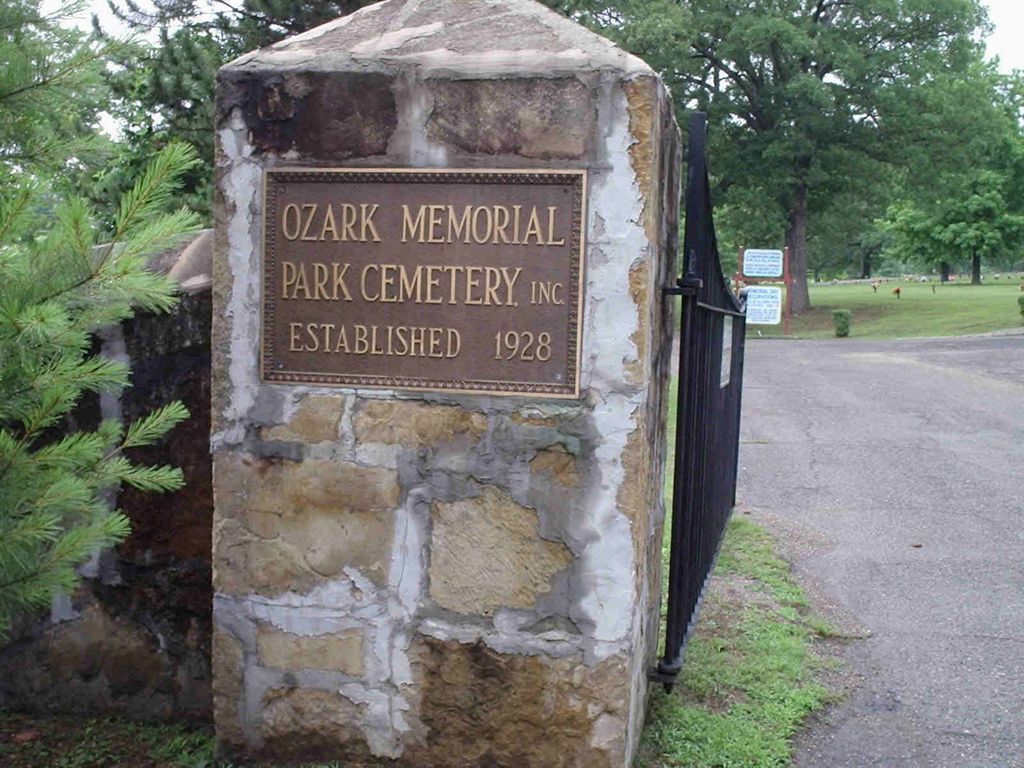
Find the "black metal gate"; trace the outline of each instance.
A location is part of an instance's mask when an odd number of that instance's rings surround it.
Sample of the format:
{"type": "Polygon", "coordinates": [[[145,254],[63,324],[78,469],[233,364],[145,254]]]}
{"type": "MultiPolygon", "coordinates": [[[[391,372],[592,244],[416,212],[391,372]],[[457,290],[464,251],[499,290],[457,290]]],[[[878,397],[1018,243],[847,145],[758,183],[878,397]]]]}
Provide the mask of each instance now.
{"type": "Polygon", "coordinates": [[[664,654],[652,677],[671,688],[680,670],[684,651],[696,618],[703,592],[735,501],[745,334],[744,306],[733,296],[722,273],[712,216],[706,155],[707,115],[697,112],[691,116],[689,127],[685,234],[683,243],[684,271],[676,285],[666,288],[667,300],[681,295],[681,328],[674,475],[671,510],[671,542],[664,654]]]}

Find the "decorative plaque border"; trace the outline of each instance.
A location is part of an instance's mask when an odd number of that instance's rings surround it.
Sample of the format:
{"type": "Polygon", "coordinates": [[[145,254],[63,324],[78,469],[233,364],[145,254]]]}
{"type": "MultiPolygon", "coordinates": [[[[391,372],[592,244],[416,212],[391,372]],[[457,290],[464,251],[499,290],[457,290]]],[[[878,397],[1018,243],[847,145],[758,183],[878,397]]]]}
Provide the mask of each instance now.
{"type": "Polygon", "coordinates": [[[463,394],[511,395],[541,398],[580,399],[579,379],[583,299],[587,174],[586,169],[441,169],[284,167],[263,170],[263,214],[261,222],[262,246],[260,357],[261,378],[265,383],[304,384],[333,387],[395,389],[463,394]],[[268,235],[267,221],[277,219],[277,179],[283,182],[416,183],[549,184],[565,185],[568,178],[572,186],[572,225],[570,235],[570,288],[567,292],[569,333],[564,384],[489,380],[480,378],[444,380],[396,376],[291,371],[276,367],[273,338],[264,332],[274,322],[276,297],[267,298],[266,287],[271,280],[276,266],[277,249],[273,234],[268,235]]]}

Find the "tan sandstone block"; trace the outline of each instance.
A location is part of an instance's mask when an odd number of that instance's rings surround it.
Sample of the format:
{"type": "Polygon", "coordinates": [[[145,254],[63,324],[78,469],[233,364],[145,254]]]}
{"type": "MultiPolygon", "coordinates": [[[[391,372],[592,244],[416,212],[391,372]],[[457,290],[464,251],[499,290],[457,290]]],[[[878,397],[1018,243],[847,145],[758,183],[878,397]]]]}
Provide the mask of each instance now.
{"type": "Polygon", "coordinates": [[[259,729],[264,744],[260,752],[260,757],[290,761],[322,760],[326,754],[336,759],[363,760],[371,758],[358,725],[362,718],[362,708],[336,692],[316,689],[280,688],[269,690],[264,697],[259,729]]]}
{"type": "Polygon", "coordinates": [[[424,767],[451,766],[451,755],[458,755],[460,766],[543,766],[547,768],[599,768],[624,765],[626,723],[630,685],[628,659],[614,656],[590,668],[575,659],[555,659],[541,655],[499,654],[481,643],[467,644],[419,636],[409,650],[420,695],[416,714],[429,732],[422,744],[405,750],[409,764],[424,767]]]}
{"type": "Polygon", "coordinates": [[[239,716],[239,706],[243,685],[244,660],[242,647],[234,637],[215,625],[213,630],[211,650],[211,660],[213,677],[212,692],[214,715],[218,740],[230,744],[240,745],[245,742],[244,731],[239,716]]]}
{"type": "Polygon", "coordinates": [[[653,75],[635,78],[623,84],[628,106],[630,131],[634,140],[629,149],[631,163],[641,195],[644,200],[644,224],[649,236],[656,237],[657,233],[652,231],[657,210],[656,181],[661,170],[657,164],[658,144],[658,129],[657,122],[660,103],[657,80],[653,75]]]}
{"type": "Polygon", "coordinates": [[[579,480],[576,457],[571,454],[560,444],[555,444],[537,452],[536,456],[530,461],[531,472],[550,474],[555,481],[564,486],[575,486],[579,480]]]}
{"type": "Polygon", "coordinates": [[[648,486],[652,463],[650,446],[645,425],[642,420],[628,437],[621,456],[624,477],[618,491],[616,499],[619,509],[625,513],[629,519],[644,529],[648,510],[649,499],[648,486]]]}
{"type": "Polygon", "coordinates": [[[215,455],[214,468],[215,492],[218,510],[244,510],[286,513],[288,509],[316,508],[371,510],[391,509],[397,506],[400,494],[397,472],[389,469],[363,466],[330,459],[308,459],[302,462],[267,460],[236,453],[224,453],[215,455]]]}
{"type": "Polygon", "coordinates": [[[448,81],[438,78],[429,82],[434,101],[426,125],[429,137],[458,151],[473,154],[513,154],[534,158],[579,158],[590,149],[596,118],[592,90],[578,79],[539,77],[515,79],[464,79],[448,81]]]}
{"type": "Polygon", "coordinates": [[[295,671],[303,669],[328,670],[359,677],[364,673],[363,636],[357,629],[330,635],[308,636],[290,634],[266,627],[260,627],[257,634],[257,649],[260,663],[264,666],[295,671]]]}
{"type": "Polygon", "coordinates": [[[514,424],[530,426],[548,427],[557,429],[561,424],[561,418],[554,416],[543,416],[532,412],[516,411],[511,414],[510,419],[514,424]]]}
{"type": "Polygon", "coordinates": [[[651,530],[651,513],[657,501],[652,495],[661,491],[653,489],[649,477],[661,475],[656,469],[645,423],[643,419],[629,436],[622,454],[622,464],[624,476],[616,497],[618,509],[630,519],[635,561],[637,565],[635,586],[638,598],[643,592],[645,582],[657,589],[660,582],[661,529],[660,524],[655,532],[651,530]]]}
{"type": "Polygon", "coordinates": [[[430,596],[440,606],[459,613],[491,616],[500,608],[531,608],[538,596],[549,591],[552,576],[570,564],[574,557],[564,544],[540,539],[537,512],[517,504],[506,492],[486,486],[481,496],[447,503],[437,501],[432,508],[433,523],[429,572],[430,596]]]}
{"type": "Polygon", "coordinates": [[[312,443],[338,440],[339,425],[345,405],[345,396],[307,396],[299,404],[291,419],[287,423],[260,430],[263,440],[298,441],[312,443]]]}
{"type": "MultiPolygon", "coordinates": [[[[628,104],[630,132],[634,139],[629,150],[631,163],[643,203],[643,223],[649,242],[653,245],[658,243],[661,232],[661,203],[658,192],[660,137],[658,123],[660,99],[658,81],[652,76],[635,78],[623,85],[628,104]]],[[[638,385],[649,375],[648,346],[651,306],[651,269],[649,261],[640,261],[632,266],[629,273],[629,292],[637,308],[637,327],[631,337],[637,351],[637,360],[626,365],[627,380],[638,385]]]]}
{"type": "Polygon", "coordinates": [[[302,553],[289,543],[278,540],[264,540],[254,535],[237,520],[223,520],[214,525],[213,568],[213,583],[215,591],[221,594],[237,595],[254,593],[268,595],[274,595],[289,591],[304,592],[321,580],[305,563],[302,553]]]}
{"type": "Polygon", "coordinates": [[[230,594],[278,594],[288,590],[305,591],[318,582],[340,576],[346,567],[356,568],[379,584],[387,579],[393,533],[393,511],[401,498],[396,470],[367,467],[331,460],[308,460],[302,463],[270,461],[233,454],[215,456],[215,491],[219,516],[214,529],[214,581],[217,591],[230,594]]]}
{"type": "Polygon", "coordinates": [[[646,260],[633,266],[629,273],[629,287],[630,295],[636,307],[637,315],[637,326],[630,338],[636,347],[637,359],[627,364],[627,376],[632,383],[639,383],[643,382],[647,373],[651,371],[651,364],[648,358],[648,341],[650,330],[650,264],[646,260]]]}
{"type": "Polygon", "coordinates": [[[357,442],[423,446],[450,442],[462,435],[475,439],[481,436],[487,430],[487,419],[483,414],[472,412],[456,406],[436,405],[413,401],[372,401],[363,403],[355,417],[354,426],[357,442]]]}

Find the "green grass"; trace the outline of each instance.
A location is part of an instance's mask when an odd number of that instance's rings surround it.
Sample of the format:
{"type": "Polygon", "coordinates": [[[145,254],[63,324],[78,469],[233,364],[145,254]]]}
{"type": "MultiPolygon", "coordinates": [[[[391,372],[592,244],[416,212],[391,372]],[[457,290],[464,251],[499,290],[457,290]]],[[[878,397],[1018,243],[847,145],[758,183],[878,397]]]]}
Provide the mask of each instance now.
{"type": "MultiPolygon", "coordinates": [[[[670,766],[721,768],[769,768],[789,765],[793,736],[809,714],[825,705],[833,695],[815,679],[831,663],[812,652],[814,638],[834,638],[839,634],[831,625],[810,611],[807,596],[792,576],[789,564],[777,555],[770,535],[748,519],[736,516],[730,521],[697,626],[689,644],[680,678],[672,694],[656,688],[637,763],[637,768],[666,768],[670,766]]],[[[672,468],[678,381],[672,380],[669,396],[668,467],[672,468]]],[[[668,530],[663,543],[664,577],[668,577],[668,530]]],[[[666,499],[671,498],[671,468],[666,479],[666,499]]]]}
{"type": "MultiPolygon", "coordinates": [[[[891,338],[964,335],[1023,327],[1017,299],[1021,294],[1018,280],[1003,279],[976,286],[960,283],[948,284],[909,282],[892,280],[882,283],[876,294],[869,285],[812,285],[810,289],[812,309],[792,320],[791,335],[802,338],[834,338],[834,328],[831,313],[833,309],[849,309],[853,312],[850,338],[886,339],[891,338]],[[902,290],[898,300],[891,291],[898,285],[902,290]]],[[[782,335],[782,326],[752,326],[748,327],[748,338],[757,338],[758,334],[774,337],[782,335]]]]}
{"type": "Polygon", "coordinates": [[[83,718],[71,716],[34,717],[0,711],[0,764],[6,768],[94,768],[100,766],[179,768],[210,768],[215,764],[212,732],[210,728],[139,723],[116,718],[83,718]]]}
{"type": "Polygon", "coordinates": [[[740,517],[731,521],[726,541],[719,555],[716,571],[717,576],[734,576],[755,581],[760,589],[769,593],[780,608],[791,608],[806,609],[809,604],[803,589],[793,580],[789,564],[776,555],[774,544],[769,535],[753,523],[740,517]]]}
{"type": "MultiPolygon", "coordinates": [[[[199,725],[170,725],[141,723],[114,717],[100,718],[85,718],[73,716],[34,716],[0,711],[0,767],[10,768],[237,768],[232,763],[215,759],[215,745],[212,727],[199,725]]],[[[305,764],[301,768],[345,768],[340,762],[305,764]]]]}
{"type": "Polygon", "coordinates": [[[716,570],[716,578],[705,598],[702,614],[688,648],[681,676],[673,693],[656,690],[637,765],[645,768],[676,766],[739,768],[769,768],[789,765],[793,737],[807,716],[830,701],[833,695],[815,677],[828,665],[811,650],[816,636],[830,632],[828,624],[809,614],[806,594],[792,578],[788,564],[776,555],[769,534],[748,520],[737,517],[730,522],[716,570]]]}
{"type": "MultiPolygon", "coordinates": [[[[0,710],[0,767],[12,768],[240,768],[232,763],[216,759],[213,729],[207,725],[161,724],[143,723],[115,717],[87,718],[72,715],[34,716],[0,710]]],[[[300,768],[347,768],[341,762],[303,764],[300,768]]]]}

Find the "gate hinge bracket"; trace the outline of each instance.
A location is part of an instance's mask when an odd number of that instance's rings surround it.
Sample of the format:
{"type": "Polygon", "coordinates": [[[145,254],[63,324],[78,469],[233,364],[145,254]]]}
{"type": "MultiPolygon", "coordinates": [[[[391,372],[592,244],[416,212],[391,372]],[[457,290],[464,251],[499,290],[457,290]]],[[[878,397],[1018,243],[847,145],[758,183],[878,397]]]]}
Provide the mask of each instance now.
{"type": "Polygon", "coordinates": [[[665,295],[693,296],[703,287],[703,282],[700,278],[693,276],[685,276],[677,279],[675,285],[664,286],[662,290],[665,295]]]}

